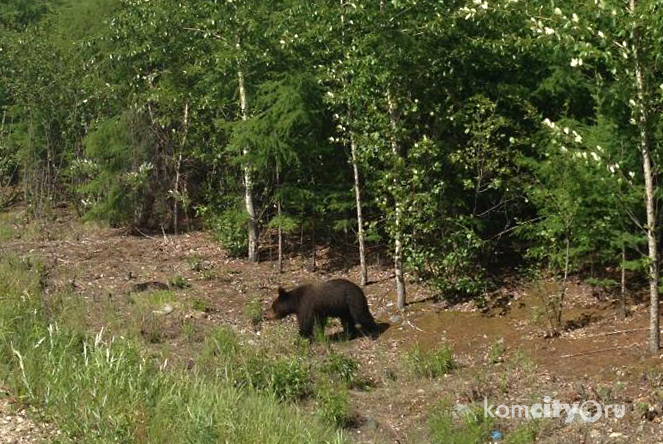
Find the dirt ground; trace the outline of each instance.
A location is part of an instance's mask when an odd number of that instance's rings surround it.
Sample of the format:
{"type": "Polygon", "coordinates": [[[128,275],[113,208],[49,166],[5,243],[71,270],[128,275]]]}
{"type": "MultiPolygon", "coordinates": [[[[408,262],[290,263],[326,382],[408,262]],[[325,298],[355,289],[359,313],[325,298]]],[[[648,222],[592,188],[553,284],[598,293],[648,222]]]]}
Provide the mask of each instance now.
{"type": "MultiPolygon", "coordinates": [[[[392,272],[387,265],[373,264],[369,272],[370,283],[365,290],[372,311],[378,320],[391,325],[378,339],[362,338],[334,345],[360,362],[361,371],[375,383],[372,390],[350,392],[359,421],[348,433],[356,442],[409,443],[427,442],[427,419],[435,404],[445,398],[460,406],[489,399],[505,405],[540,403],[544,395],[567,403],[591,401],[627,406],[624,418],[603,418],[594,423],[575,421],[568,425],[559,420],[551,420],[543,426],[538,443],[663,443],[663,368],[659,359],[646,356],[648,307],[636,297],[629,299],[630,317],[620,320],[613,299],[573,280],[566,297],[564,319],[568,328],[558,336],[551,336],[541,313],[549,285],[517,282],[507,285],[487,297],[487,305],[480,308],[473,303],[454,305],[435,301],[432,290],[416,282],[408,282],[408,305],[403,313],[396,309],[392,272]],[[429,379],[407,376],[403,370],[403,355],[418,344],[423,350],[436,348],[447,343],[452,349],[459,368],[443,378],[429,379]]],[[[177,298],[162,307],[172,312],[172,332],[164,332],[165,346],[184,361],[192,354],[181,328],[182,318],[195,324],[194,334],[201,336],[215,326],[226,325],[258,342],[274,325],[252,326],[245,307],[256,298],[266,307],[280,284],[285,288],[340,276],[359,282],[358,267],[337,252],[320,247],[316,271],[310,271],[309,260],[297,256],[286,261],[284,274],[279,274],[275,261],[266,260],[256,264],[228,257],[208,233],[130,236],[122,231],[82,225],[68,217],[57,217],[49,222],[20,234],[0,243],[0,255],[12,253],[40,257],[49,272],[49,291],[66,288],[81,296],[91,312],[114,310],[119,323],[128,314],[138,283],[183,284],[175,290],[177,298]]],[[[100,330],[109,317],[88,315],[88,329],[100,330]]],[[[507,431],[517,427],[516,419],[507,418],[498,422],[507,431]]],[[[0,415],[12,416],[6,402],[0,405],[0,415]]],[[[296,334],[294,319],[288,320],[292,335],[296,334]]],[[[13,440],[0,442],[33,442],[13,440]]]]}

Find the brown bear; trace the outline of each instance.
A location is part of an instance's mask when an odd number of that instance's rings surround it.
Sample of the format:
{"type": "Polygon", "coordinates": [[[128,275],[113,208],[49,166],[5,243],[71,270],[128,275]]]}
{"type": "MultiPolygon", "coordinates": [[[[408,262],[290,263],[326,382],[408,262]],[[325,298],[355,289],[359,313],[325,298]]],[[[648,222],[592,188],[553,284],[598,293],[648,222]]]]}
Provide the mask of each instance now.
{"type": "Polygon", "coordinates": [[[299,328],[299,334],[305,338],[311,339],[313,334],[314,326],[318,325],[324,328],[327,318],[332,317],[340,318],[345,333],[352,337],[356,337],[359,331],[355,325],[359,324],[367,333],[375,333],[379,330],[369,309],[363,290],[355,284],[345,279],[334,279],[323,283],[302,285],[288,291],[279,286],[278,292],[279,294],[265,314],[265,319],[279,319],[291,314],[296,314],[299,328]]]}

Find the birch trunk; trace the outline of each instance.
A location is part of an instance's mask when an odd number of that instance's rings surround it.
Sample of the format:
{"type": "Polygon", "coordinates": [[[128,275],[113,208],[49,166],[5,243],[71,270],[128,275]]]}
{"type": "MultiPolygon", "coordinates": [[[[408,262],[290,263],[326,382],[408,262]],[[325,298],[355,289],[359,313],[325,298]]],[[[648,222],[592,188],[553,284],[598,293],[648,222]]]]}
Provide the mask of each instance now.
{"type": "MultiPolygon", "coordinates": [[[[258,239],[256,213],[253,198],[253,184],[251,166],[247,160],[243,168],[245,191],[245,207],[249,217],[248,226],[248,260],[256,263],[258,259],[258,239]]],[[[247,99],[243,71],[238,70],[238,76],[241,116],[242,120],[248,120],[247,99]]],[[[243,155],[246,159],[249,154],[249,147],[243,147],[243,155]]]]}
{"type": "MultiPolygon", "coordinates": [[[[650,147],[649,108],[645,90],[645,78],[639,49],[640,43],[639,31],[635,28],[632,34],[632,39],[634,59],[634,71],[637,94],[637,108],[639,124],[640,148],[642,158],[645,183],[645,198],[647,221],[648,255],[648,275],[650,294],[650,321],[649,350],[652,355],[658,355],[660,346],[659,320],[658,269],[655,204],[654,189],[654,174],[652,166],[650,147]]],[[[631,15],[635,14],[636,0],[630,0],[631,15]]]]}
{"type": "MultiPolygon", "coordinates": [[[[394,244],[395,249],[394,256],[394,266],[397,296],[397,308],[400,310],[404,309],[406,301],[406,292],[404,280],[403,263],[403,249],[401,231],[401,226],[402,210],[397,190],[399,186],[398,176],[396,174],[394,178],[395,203],[394,218],[395,227],[394,244]]],[[[397,118],[396,107],[393,101],[390,89],[387,92],[387,101],[391,128],[394,133],[391,137],[391,142],[392,152],[396,161],[400,156],[400,148],[395,134],[397,127],[397,118]]]]}
{"type": "Polygon", "coordinates": [[[279,168],[277,166],[276,173],[276,177],[277,187],[279,190],[279,196],[277,200],[277,213],[279,221],[278,232],[278,263],[279,273],[282,274],[283,272],[283,244],[282,225],[281,227],[282,221],[281,201],[280,188],[281,189],[279,168]]]}
{"type": "MultiPolygon", "coordinates": [[[[358,164],[356,140],[351,131],[350,134],[351,160],[353,170],[354,182],[354,188],[356,203],[356,210],[358,226],[358,230],[357,235],[359,247],[360,273],[361,286],[365,286],[368,281],[368,276],[365,252],[365,239],[361,196],[360,177],[358,164]]],[[[342,44],[345,44],[344,39],[345,35],[344,0],[340,0],[341,14],[342,44]]],[[[351,108],[348,109],[348,121],[351,122],[352,118],[351,108]]]]}
{"type": "Polygon", "coordinates": [[[180,198],[179,186],[184,145],[186,141],[188,130],[188,101],[185,105],[183,121],[183,134],[179,149],[176,167],[174,186],[173,218],[173,225],[174,233],[178,235],[178,221],[179,217],[178,210],[180,198]]]}
{"type": "Polygon", "coordinates": [[[365,237],[362,210],[361,192],[360,183],[360,178],[357,157],[357,149],[355,139],[353,135],[351,135],[350,146],[351,144],[351,149],[352,165],[354,177],[354,188],[356,203],[356,210],[358,226],[358,230],[357,234],[359,247],[360,269],[360,275],[361,285],[365,286],[368,280],[367,275],[367,267],[365,255],[365,246],[364,241],[365,237]]]}
{"type": "Polygon", "coordinates": [[[626,250],[625,243],[622,243],[622,250],[621,257],[622,261],[621,272],[620,300],[620,304],[619,313],[621,318],[624,319],[626,318],[626,270],[625,266],[626,262],[626,250]]]}

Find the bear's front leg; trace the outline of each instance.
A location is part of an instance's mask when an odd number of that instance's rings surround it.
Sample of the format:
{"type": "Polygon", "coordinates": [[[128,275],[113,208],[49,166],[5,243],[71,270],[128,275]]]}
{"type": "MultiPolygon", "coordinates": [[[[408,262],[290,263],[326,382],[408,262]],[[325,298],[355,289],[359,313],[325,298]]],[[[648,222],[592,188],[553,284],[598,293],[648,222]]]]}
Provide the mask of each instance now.
{"type": "Polygon", "coordinates": [[[313,335],[313,331],[315,323],[315,319],[311,316],[302,316],[298,315],[297,317],[300,336],[307,339],[312,340],[313,335]]]}

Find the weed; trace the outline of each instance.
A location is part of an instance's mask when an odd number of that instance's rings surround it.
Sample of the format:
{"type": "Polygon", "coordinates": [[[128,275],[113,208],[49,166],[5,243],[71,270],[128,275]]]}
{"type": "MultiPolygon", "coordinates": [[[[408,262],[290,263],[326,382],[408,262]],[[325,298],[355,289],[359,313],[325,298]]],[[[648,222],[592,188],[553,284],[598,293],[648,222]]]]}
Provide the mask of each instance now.
{"type": "Polygon", "coordinates": [[[508,381],[509,383],[508,377],[508,373],[503,373],[500,375],[499,384],[499,389],[502,394],[506,393],[508,389],[508,381]]]}
{"type": "Polygon", "coordinates": [[[510,365],[517,369],[522,369],[526,373],[531,374],[534,370],[536,366],[531,356],[528,352],[521,350],[517,350],[513,355],[512,359],[510,359],[510,365]]]}
{"type": "Polygon", "coordinates": [[[248,317],[252,325],[255,326],[259,325],[262,321],[263,315],[263,310],[261,298],[255,297],[247,301],[244,306],[244,313],[246,317],[248,317]]]}
{"type": "Polygon", "coordinates": [[[271,358],[256,354],[236,363],[234,369],[229,369],[227,374],[231,376],[235,384],[240,387],[248,387],[259,392],[270,394],[281,400],[295,400],[305,398],[310,392],[311,381],[309,375],[309,368],[302,359],[282,358],[271,358]]]}
{"type": "Polygon", "coordinates": [[[207,281],[213,280],[217,278],[217,274],[215,270],[211,269],[209,269],[203,271],[202,278],[207,281]]]}
{"type": "Polygon", "coordinates": [[[159,316],[155,315],[150,312],[142,317],[140,324],[140,334],[148,343],[153,344],[157,344],[162,342],[164,337],[163,334],[163,325],[161,321],[163,319],[159,316]]]}
{"type": "Polygon", "coordinates": [[[190,271],[200,272],[204,270],[205,268],[203,260],[200,256],[196,255],[191,255],[187,260],[189,267],[190,271]]]}
{"type": "Polygon", "coordinates": [[[405,357],[407,366],[418,376],[434,378],[447,374],[456,367],[451,349],[445,345],[436,350],[425,352],[417,345],[414,349],[408,352],[405,357]]]}
{"type": "Polygon", "coordinates": [[[360,382],[357,377],[359,365],[357,361],[349,357],[331,350],[327,362],[323,365],[321,369],[324,374],[348,388],[356,387],[360,382]]]}
{"type": "Polygon", "coordinates": [[[208,303],[209,302],[204,299],[200,298],[194,298],[192,302],[191,308],[194,310],[203,312],[207,312],[209,309],[208,303]]]}
{"type": "Polygon", "coordinates": [[[350,409],[350,402],[348,392],[346,387],[326,382],[324,382],[318,385],[316,392],[316,396],[318,403],[320,415],[324,421],[336,427],[346,427],[350,425],[352,421],[352,417],[350,409]]]}
{"type": "Polygon", "coordinates": [[[5,213],[0,213],[0,242],[9,240],[14,237],[14,230],[12,226],[10,217],[5,213]]]}
{"type": "Polygon", "coordinates": [[[488,362],[491,364],[497,364],[503,362],[505,351],[506,353],[506,347],[504,344],[504,338],[499,338],[501,339],[496,340],[490,350],[488,354],[488,362]]]}
{"type": "Polygon", "coordinates": [[[172,278],[171,277],[170,283],[171,287],[181,289],[189,288],[190,287],[190,283],[188,282],[186,278],[181,275],[177,275],[172,278]]]}

